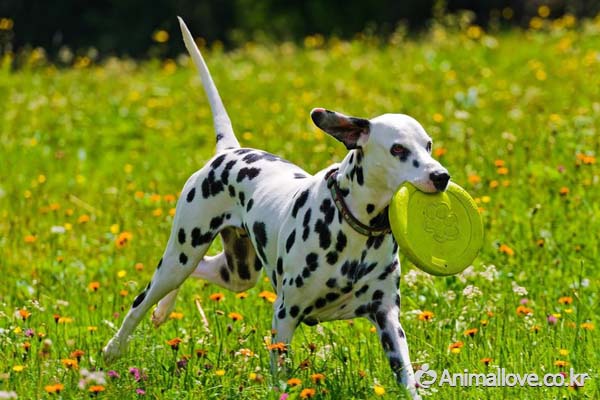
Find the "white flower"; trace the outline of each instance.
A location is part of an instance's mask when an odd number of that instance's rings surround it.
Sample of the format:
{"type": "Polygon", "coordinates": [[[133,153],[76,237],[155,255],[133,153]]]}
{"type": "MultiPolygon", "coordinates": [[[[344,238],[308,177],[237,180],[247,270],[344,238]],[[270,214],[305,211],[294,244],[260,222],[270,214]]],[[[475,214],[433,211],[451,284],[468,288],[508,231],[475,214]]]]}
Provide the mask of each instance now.
{"type": "Polygon", "coordinates": [[[477,287],[473,285],[467,285],[463,290],[463,296],[467,297],[468,299],[472,299],[472,298],[481,296],[482,294],[481,290],[477,287]]]}
{"type": "Polygon", "coordinates": [[[513,292],[521,296],[524,296],[528,294],[528,292],[526,288],[518,285],[515,281],[512,281],[511,283],[513,292]]]}
{"type": "Polygon", "coordinates": [[[63,234],[67,231],[66,230],[64,226],[52,226],[51,229],[51,233],[56,234],[63,234]]]}

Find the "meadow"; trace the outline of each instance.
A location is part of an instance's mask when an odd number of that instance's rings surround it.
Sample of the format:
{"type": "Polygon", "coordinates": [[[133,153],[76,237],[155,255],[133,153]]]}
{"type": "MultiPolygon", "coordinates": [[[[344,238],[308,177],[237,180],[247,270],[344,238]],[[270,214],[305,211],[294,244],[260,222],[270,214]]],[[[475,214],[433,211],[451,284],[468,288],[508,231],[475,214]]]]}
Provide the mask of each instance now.
{"type": "MultiPolygon", "coordinates": [[[[443,399],[600,399],[600,297],[600,191],[598,155],[600,151],[600,19],[578,22],[571,15],[552,21],[539,16],[528,29],[488,32],[477,26],[448,27],[438,23],[419,38],[407,38],[401,31],[385,41],[362,34],[352,41],[307,37],[303,44],[249,44],[229,52],[216,45],[203,51],[242,145],[261,148],[281,156],[314,173],[344,156],[343,146],[314,127],[308,115],[312,107],[324,107],[364,118],[397,111],[416,117],[434,139],[434,154],[478,202],[484,223],[485,243],[473,265],[459,275],[447,277],[428,276],[403,260],[401,317],[415,369],[425,364],[437,371],[489,373],[501,367],[512,373],[563,374],[567,382],[571,371],[590,374],[584,386],[503,388],[432,386],[422,396],[443,399]]],[[[214,154],[214,136],[210,111],[194,69],[186,56],[166,61],[110,59],[97,63],[82,55],[66,67],[50,63],[35,49],[19,69],[11,68],[11,55],[2,56],[0,75],[0,398],[36,399],[40,398],[281,399],[316,398],[330,399],[405,398],[405,392],[395,382],[374,330],[366,320],[343,321],[302,328],[294,336],[291,376],[274,390],[268,366],[273,293],[266,276],[255,288],[237,295],[201,281],[186,281],[167,325],[154,330],[148,316],[134,334],[128,355],[107,366],[100,353],[136,297],[149,280],[168,238],[176,200],[185,180],[214,154]]],[[[220,251],[217,240],[210,254],[220,251]]]]}

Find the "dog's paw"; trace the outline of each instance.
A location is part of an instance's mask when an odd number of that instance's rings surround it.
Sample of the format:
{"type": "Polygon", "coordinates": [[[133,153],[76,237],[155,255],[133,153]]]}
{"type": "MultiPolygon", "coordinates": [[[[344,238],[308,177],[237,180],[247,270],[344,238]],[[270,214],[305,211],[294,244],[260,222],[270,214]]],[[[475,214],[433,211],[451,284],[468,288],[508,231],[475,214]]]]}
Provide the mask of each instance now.
{"type": "Polygon", "coordinates": [[[126,349],[127,343],[122,343],[117,337],[113,337],[103,349],[103,355],[104,361],[108,364],[112,363],[121,356],[126,349]]]}
{"type": "Polygon", "coordinates": [[[161,326],[167,319],[169,314],[170,314],[170,310],[166,309],[164,308],[166,307],[160,307],[160,304],[153,310],[152,315],[152,322],[155,328],[157,328],[161,326]]]}

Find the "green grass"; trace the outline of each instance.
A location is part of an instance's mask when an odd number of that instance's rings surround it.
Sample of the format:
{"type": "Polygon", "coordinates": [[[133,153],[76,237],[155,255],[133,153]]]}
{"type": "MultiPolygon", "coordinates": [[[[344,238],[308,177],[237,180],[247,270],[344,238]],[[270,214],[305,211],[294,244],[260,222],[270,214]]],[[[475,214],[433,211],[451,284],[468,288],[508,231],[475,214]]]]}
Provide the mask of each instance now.
{"type": "MultiPolygon", "coordinates": [[[[595,158],[600,152],[600,24],[585,24],[572,29],[556,28],[485,35],[435,28],[424,38],[383,43],[367,38],[306,48],[290,45],[253,45],[231,52],[204,52],[242,144],[274,152],[314,172],[345,156],[342,145],[313,128],[307,113],[317,105],[368,118],[387,112],[403,112],[418,118],[432,137],[440,160],[480,204],[485,228],[485,244],[473,266],[461,275],[443,278],[426,275],[403,262],[402,317],[414,366],[428,363],[435,370],[494,372],[497,365],[513,373],[556,373],[572,369],[592,376],[583,388],[468,388],[436,387],[424,393],[434,398],[477,399],[600,398],[599,284],[600,170],[595,158]],[[452,353],[448,347],[459,340],[465,345],[452,353]],[[420,320],[423,310],[433,312],[431,320],[420,320]],[[463,333],[469,328],[479,329],[471,338],[463,333]]],[[[271,286],[262,280],[243,300],[228,292],[220,303],[208,298],[221,289],[199,281],[185,282],[176,307],[177,317],[156,331],[147,317],[136,331],[127,356],[106,367],[99,352],[117,328],[135,296],[146,285],[166,243],[172,219],[169,213],[185,180],[214,154],[214,136],[208,107],[194,70],[188,65],[116,60],[83,68],[57,68],[31,58],[31,64],[14,72],[5,61],[0,72],[0,340],[0,391],[16,392],[20,398],[86,398],[94,381],[82,381],[85,371],[116,371],[120,377],[106,377],[101,398],[137,398],[136,388],[151,398],[278,399],[280,394],[271,388],[268,352],[263,339],[270,336],[271,304],[258,295],[271,286]],[[62,360],[75,359],[74,350],[83,350],[77,367],[68,368],[62,360]],[[201,303],[210,324],[206,331],[194,300],[201,303]],[[61,394],[46,394],[46,385],[64,384],[61,394]],[[124,231],[132,235],[122,248],[115,242],[124,231]],[[178,350],[170,349],[167,340],[181,338],[178,350]],[[143,372],[138,382],[130,371],[132,367],[143,372]],[[231,321],[230,312],[242,314],[243,320],[231,321]],[[240,349],[250,349],[250,356],[240,355],[240,349]]],[[[316,388],[316,397],[334,399],[373,398],[375,384],[385,388],[385,398],[402,398],[405,392],[396,385],[376,336],[364,319],[299,328],[294,337],[291,376],[303,381],[298,387],[283,387],[294,399],[306,388],[316,388]],[[323,373],[325,380],[317,385],[310,380],[314,373],[323,373]]]]}

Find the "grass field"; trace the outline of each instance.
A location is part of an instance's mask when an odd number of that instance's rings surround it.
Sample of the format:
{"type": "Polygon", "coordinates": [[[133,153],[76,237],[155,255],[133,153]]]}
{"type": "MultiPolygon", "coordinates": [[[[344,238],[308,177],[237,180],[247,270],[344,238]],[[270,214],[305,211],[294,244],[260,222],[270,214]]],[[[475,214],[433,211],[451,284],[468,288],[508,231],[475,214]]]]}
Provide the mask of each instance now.
{"type": "MultiPolygon", "coordinates": [[[[529,30],[489,34],[474,26],[455,31],[437,26],[420,39],[405,39],[399,35],[384,43],[365,36],[348,43],[309,36],[303,46],[250,44],[236,51],[206,50],[205,55],[242,144],[279,154],[313,173],[344,156],[344,147],[312,126],[309,109],[320,106],[367,118],[387,112],[404,112],[418,119],[434,139],[434,154],[480,204],[487,238],[477,260],[462,274],[446,278],[430,276],[403,262],[401,319],[408,336],[410,352],[416,368],[424,364],[437,371],[495,373],[497,366],[511,373],[588,373],[585,387],[522,387],[502,388],[433,386],[422,395],[445,399],[504,399],[599,398],[600,233],[600,139],[600,20],[580,24],[567,17],[554,22],[539,19],[529,30]]],[[[266,399],[325,398],[329,399],[404,398],[404,391],[396,384],[375,334],[367,320],[344,321],[300,328],[295,334],[291,380],[272,388],[266,339],[270,337],[272,289],[266,279],[240,297],[200,281],[186,281],[170,322],[156,331],[147,318],[136,331],[128,354],[110,367],[104,364],[100,352],[137,295],[148,282],[167,241],[176,199],[185,180],[214,154],[214,137],[209,109],[198,79],[186,58],[168,62],[112,60],[96,65],[80,57],[71,68],[58,68],[45,63],[40,52],[33,52],[24,68],[12,71],[6,55],[0,69],[0,370],[0,398],[65,398],[266,399]],[[197,304],[205,311],[209,326],[204,325],[197,304]]]]}

